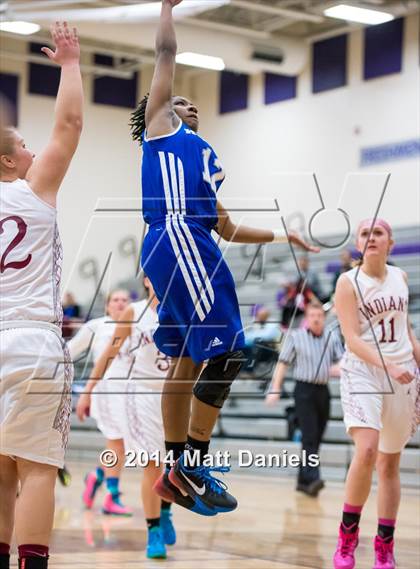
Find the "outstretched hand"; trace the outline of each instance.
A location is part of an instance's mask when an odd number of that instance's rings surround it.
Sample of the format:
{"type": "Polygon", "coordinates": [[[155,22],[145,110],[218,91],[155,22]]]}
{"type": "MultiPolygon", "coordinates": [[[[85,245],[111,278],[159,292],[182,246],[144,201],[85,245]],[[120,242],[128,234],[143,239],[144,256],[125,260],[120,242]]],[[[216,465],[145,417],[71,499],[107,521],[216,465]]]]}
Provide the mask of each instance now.
{"type": "Polygon", "coordinates": [[[80,59],[80,50],[79,41],[76,28],[69,29],[67,22],[56,22],[51,28],[51,33],[53,41],[55,45],[55,52],[48,47],[44,47],[40,50],[47,55],[50,60],[59,65],[79,63],[80,59]]]}
{"type": "Polygon", "coordinates": [[[306,242],[298,233],[291,231],[288,234],[289,241],[293,244],[309,252],[318,253],[320,252],[320,248],[315,246],[313,246],[306,242]]]}
{"type": "Polygon", "coordinates": [[[162,0],[163,5],[164,4],[168,4],[174,7],[182,2],[182,0],[162,0]]]}

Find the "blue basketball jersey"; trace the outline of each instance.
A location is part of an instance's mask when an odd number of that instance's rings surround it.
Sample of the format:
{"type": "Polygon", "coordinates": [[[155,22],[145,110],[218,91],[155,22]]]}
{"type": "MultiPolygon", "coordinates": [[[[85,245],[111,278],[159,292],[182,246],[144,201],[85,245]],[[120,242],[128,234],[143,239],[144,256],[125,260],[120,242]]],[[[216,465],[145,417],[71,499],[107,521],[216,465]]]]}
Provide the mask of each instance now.
{"type": "Polygon", "coordinates": [[[216,194],[225,177],[224,172],[216,154],[210,145],[181,121],[174,134],[151,138],[143,137],[142,186],[143,218],[148,225],[162,222],[173,215],[180,216],[187,221],[197,222],[210,230],[217,224],[216,194]]]}

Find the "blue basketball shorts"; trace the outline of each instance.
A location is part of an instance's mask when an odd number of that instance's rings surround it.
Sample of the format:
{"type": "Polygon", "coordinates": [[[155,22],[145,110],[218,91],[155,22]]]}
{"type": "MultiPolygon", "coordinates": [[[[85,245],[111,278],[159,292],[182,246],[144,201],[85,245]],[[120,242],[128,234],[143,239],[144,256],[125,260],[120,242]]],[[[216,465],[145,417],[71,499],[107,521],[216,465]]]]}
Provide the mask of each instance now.
{"type": "Polygon", "coordinates": [[[165,221],[151,225],[144,241],[141,262],[144,271],[151,281],[160,304],[158,308],[159,326],[154,335],[154,340],[159,350],[172,357],[191,357],[196,364],[221,354],[241,349],[245,344],[238,302],[233,278],[219,248],[213,239],[208,229],[197,223],[188,222],[180,216],[172,216],[165,221]]]}

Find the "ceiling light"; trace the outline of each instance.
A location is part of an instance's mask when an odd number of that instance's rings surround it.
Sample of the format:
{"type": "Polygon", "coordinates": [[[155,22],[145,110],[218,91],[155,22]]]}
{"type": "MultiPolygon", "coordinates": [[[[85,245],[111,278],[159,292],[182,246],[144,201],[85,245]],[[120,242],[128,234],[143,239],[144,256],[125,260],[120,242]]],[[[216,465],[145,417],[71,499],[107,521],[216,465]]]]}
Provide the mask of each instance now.
{"type": "MultiPolygon", "coordinates": [[[[161,2],[138,3],[127,5],[78,9],[54,10],[25,12],[25,18],[37,21],[58,21],[65,20],[75,22],[90,21],[132,24],[137,22],[158,21],[161,10],[161,2]]],[[[193,16],[205,11],[216,8],[230,3],[230,0],[188,0],[187,2],[183,2],[173,10],[174,19],[181,19],[188,16],[193,16]]]]}
{"type": "Polygon", "coordinates": [[[3,22],[0,22],[0,31],[4,31],[24,35],[29,35],[38,32],[42,27],[37,24],[23,21],[7,21],[3,22]]]}
{"type": "Polygon", "coordinates": [[[176,58],[176,62],[185,65],[220,71],[225,69],[225,65],[222,58],[205,55],[200,54],[191,52],[185,52],[177,55],[176,58]]]}
{"type": "Polygon", "coordinates": [[[360,23],[374,25],[384,23],[393,20],[394,16],[389,13],[352,6],[344,4],[342,4],[323,10],[326,16],[360,23]]]}

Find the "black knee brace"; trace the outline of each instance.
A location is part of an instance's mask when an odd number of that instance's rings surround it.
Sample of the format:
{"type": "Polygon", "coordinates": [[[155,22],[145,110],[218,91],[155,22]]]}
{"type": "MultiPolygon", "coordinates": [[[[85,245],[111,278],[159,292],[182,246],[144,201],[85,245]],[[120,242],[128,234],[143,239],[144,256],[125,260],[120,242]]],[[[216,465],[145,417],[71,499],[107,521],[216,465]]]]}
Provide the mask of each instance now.
{"type": "Polygon", "coordinates": [[[245,360],[243,352],[238,350],[234,352],[229,352],[216,357],[209,360],[207,365],[201,374],[193,389],[194,396],[205,404],[221,409],[230,392],[231,385],[238,374],[245,360]]]}

